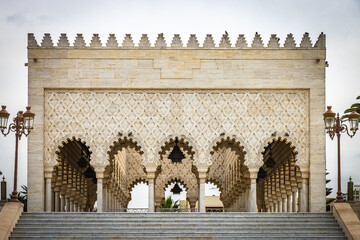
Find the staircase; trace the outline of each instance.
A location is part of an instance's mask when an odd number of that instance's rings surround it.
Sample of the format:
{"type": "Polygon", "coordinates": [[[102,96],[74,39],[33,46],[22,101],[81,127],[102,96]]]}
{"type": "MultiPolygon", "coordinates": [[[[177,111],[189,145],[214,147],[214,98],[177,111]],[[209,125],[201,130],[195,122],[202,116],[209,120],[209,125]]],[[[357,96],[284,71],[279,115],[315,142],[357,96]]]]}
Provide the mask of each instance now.
{"type": "Polygon", "coordinates": [[[346,239],[344,234],[338,224],[330,213],[216,213],[23,213],[10,238],[11,240],[22,239],[139,239],[259,239],[346,239]]]}

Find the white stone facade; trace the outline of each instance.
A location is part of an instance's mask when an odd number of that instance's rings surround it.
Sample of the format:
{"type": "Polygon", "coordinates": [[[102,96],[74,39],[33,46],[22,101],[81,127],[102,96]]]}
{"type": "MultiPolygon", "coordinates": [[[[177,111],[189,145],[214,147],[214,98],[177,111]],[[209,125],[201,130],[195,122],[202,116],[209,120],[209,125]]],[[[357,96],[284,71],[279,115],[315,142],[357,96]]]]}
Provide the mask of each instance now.
{"type": "MultiPolygon", "coordinates": [[[[318,212],[325,211],[325,139],[322,116],[325,103],[325,35],[321,34],[313,47],[307,32],[298,48],[290,33],[285,41],[284,47],[280,47],[278,37],[272,35],[267,46],[263,46],[260,35],[256,34],[251,47],[248,47],[244,36],[240,34],[234,48],[225,34],[216,48],[210,34],[206,36],[204,44],[200,47],[195,35],[190,36],[187,47],[183,47],[180,36],[175,35],[169,47],[161,33],[153,48],[145,34],[136,48],[129,33],[119,48],[115,35],[110,34],[106,46],[102,46],[99,36],[95,34],[88,47],[79,33],[73,46],[69,46],[66,34],[61,34],[57,47],[53,45],[50,35],[46,34],[40,47],[30,33],[28,44],[29,87],[29,103],[36,114],[35,128],[29,138],[28,167],[29,211],[40,211],[56,209],[55,205],[61,205],[59,200],[63,169],[71,169],[83,183],[87,181],[80,171],[69,165],[58,167],[67,155],[59,152],[72,139],[77,139],[91,151],[91,165],[96,173],[97,183],[86,183],[86,191],[98,191],[91,200],[101,202],[100,210],[126,206],[129,200],[128,189],[141,180],[150,185],[149,200],[158,206],[163,188],[172,181],[179,181],[187,186],[190,205],[194,206],[197,199],[203,207],[205,181],[214,181],[223,191],[224,207],[255,209],[285,211],[285,206],[298,197],[300,205],[291,210],[318,212]],[[184,166],[190,164],[186,172],[166,162],[176,139],[180,139],[181,148],[185,154],[184,166]],[[277,161],[276,170],[267,169],[269,180],[257,181],[259,169],[269,157],[269,145],[277,161]],[[262,194],[272,183],[277,191],[275,199],[269,202],[270,193],[262,194]],[[271,182],[270,171],[276,179],[284,179],[283,186],[271,182]],[[244,190],[234,195],[242,198],[228,197],[243,183],[244,190]],[[290,185],[297,188],[289,202],[290,185]],[[115,171],[118,167],[125,172],[118,175],[115,171]],[[212,165],[218,165],[217,172],[210,169],[212,165]],[[118,199],[118,205],[111,203],[111,199],[118,199]],[[135,172],[144,165],[144,171],[135,172]],[[288,180],[280,176],[288,174],[288,180]],[[244,196],[251,200],[246,203],[244,196]],[[291,181],[291,171],[295,174],[291,181]]],[[[75,194],[70,193],[68,202],[72,201],[78,210],[86,204],[76,195],[76,189],[83,189],[81,184],[73,187],[75,194]]]]}

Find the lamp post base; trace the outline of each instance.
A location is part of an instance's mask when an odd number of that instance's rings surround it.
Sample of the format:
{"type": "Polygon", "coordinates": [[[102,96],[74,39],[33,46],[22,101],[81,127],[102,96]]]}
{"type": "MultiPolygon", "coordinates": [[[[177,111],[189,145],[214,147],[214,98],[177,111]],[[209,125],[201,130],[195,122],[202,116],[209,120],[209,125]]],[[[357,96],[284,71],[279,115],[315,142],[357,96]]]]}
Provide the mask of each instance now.
{"type": "Polygon", "coordinates": [[[19,202],[18,198],[18,194],[17,191],[13,191],[12,193],[11,200],[9,201],[14,202],[19,202]]]}
{"type": "Polygon", "coordinates": [[[337,192],[336,202],[344,202],[343,197],[343,196],[342,192],[337,192]]]}

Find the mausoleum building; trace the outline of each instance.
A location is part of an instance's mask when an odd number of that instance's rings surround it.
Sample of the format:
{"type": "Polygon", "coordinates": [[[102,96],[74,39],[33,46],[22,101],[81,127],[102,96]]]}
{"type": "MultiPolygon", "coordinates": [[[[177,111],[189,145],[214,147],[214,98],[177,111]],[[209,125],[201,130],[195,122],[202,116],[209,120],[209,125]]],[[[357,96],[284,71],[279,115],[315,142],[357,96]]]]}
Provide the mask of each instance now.
{"type": "Polygon", "coordinates": [[[149,190],[149,213],[160,207],[166,187],[175,182],[185,187],[188,204],[193,209],[198,201],[198,212],[205,212],[205,183],[214,183],[220,190],[224,210],[235,209],[251,212],[325,212],[325,195],[325,138],[322,115],[325,105],[325,77],[326,57],[325,36],[322,32],[313,45],[308,33],[304,34],[300,43],[296,44],[292,34],[288,34],[282,44],[275,34],[265,42],[257,32],[249,43],[241,33],[233,45],[225,33],[218,44],[214,42],[212,35],[208,34],[199,41],[197,36],[192,33],[186,42],[176,33],[169,44],[161,33],[152,45],[146,34],[142,34],[139,44],[134,44],[131,34],[126,34],[121,44],[113,33],[102,43],[98,34],[94,34],[89,44],[79,33],[71,46],[66,34],[62,34],[54,45],[54,37],[46,33],[41,42],[37,42],[33,34],[28,34],[28,80],[29,104],[36,115],[34,128],[28,140],[28,210],[32,212],[45,211],[91,211],[97,201],[97,212],[125,210],[131,198],[131,189],[139,182],[147,183],[149,190]]]}

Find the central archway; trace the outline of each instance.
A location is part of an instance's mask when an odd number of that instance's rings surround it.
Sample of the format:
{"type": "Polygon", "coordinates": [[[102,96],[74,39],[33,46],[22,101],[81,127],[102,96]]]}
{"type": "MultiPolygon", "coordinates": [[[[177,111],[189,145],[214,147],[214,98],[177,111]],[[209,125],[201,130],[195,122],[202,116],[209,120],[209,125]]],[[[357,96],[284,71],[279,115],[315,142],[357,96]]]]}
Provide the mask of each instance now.
{"type": "Polygon", "coordinates": [[[182,184],[186,188],[187,194],[187,199],[190,205],[190,208],[195,208],[195,205],[198,198],[198,175],[196,166],[193,165],[194,156],[196,154],[193,147],[185,137],[178,136],[180,137],[175,136],[170,138],[163,142],[163,144],[158,152],[160,160],[160,163],[155,181],[155,204],[158,209],[161,205],[161,203],[164,198],[164,193],[167,186],[171,183],[176,181],[182,184]]]}

